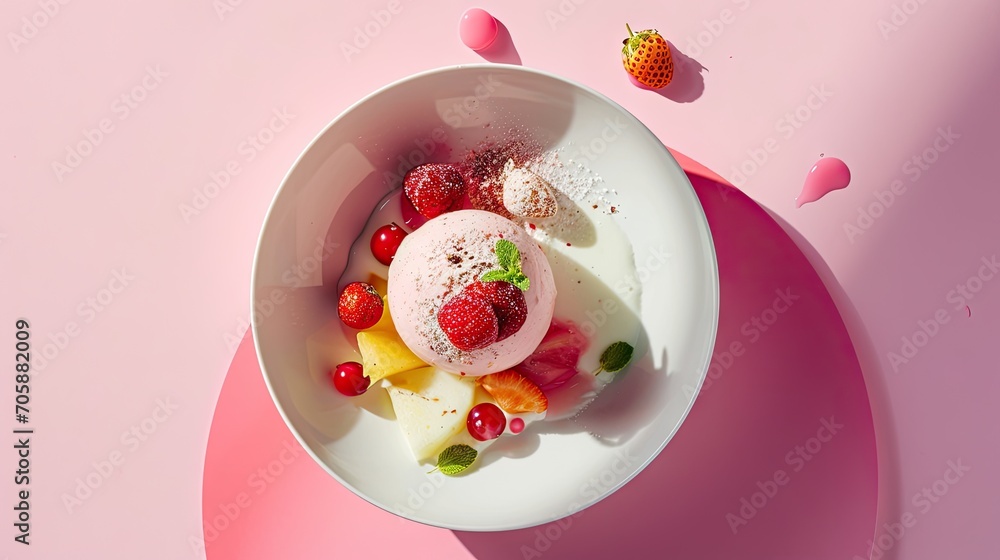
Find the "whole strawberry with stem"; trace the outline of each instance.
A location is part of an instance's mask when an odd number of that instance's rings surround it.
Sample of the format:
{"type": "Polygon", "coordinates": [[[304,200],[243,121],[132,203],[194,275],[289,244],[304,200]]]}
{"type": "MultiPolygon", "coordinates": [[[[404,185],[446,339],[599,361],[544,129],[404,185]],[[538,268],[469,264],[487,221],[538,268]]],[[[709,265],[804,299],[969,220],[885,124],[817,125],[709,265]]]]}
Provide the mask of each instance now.
{"type": "Polygon", "coordinates": [[[624,69],[640,83],[653,89],[659,89],[669,84],[672,79],[674,67],[669,43],[655,30],[645,30],[634,34],[628,24],[626,25],[629,35],[623,42],[622,57],[624,69]]]}

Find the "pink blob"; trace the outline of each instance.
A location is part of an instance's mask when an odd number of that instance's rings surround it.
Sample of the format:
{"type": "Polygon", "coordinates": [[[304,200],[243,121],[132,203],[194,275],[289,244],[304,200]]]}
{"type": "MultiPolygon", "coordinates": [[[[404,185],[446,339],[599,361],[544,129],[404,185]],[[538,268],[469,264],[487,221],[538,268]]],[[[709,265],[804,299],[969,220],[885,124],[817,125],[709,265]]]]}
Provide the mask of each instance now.
{"type": "Polygon", "coordinates": [[[470,8],[463,15],[460,21],[459,30],[460,37],[463,43],[470,48],[477,51],[485,49],[493,43],[498,33],[498,24],[494,17],[481,8],[470,8]]]}
{"type": "Polygon", "coordinates": [[[826,157],[819,160],[809,172],[800,195],[796,199],[796,208],[800,207],[804,204],[816,201],[832,191],[847,187],[851,179],[851,174],[847,165],[840,158],[826,157]]]}
{"type": "Polygon", "coordinates": [[[589,340],[571,323],[564,323],[553,319],[545,336],[533,353],[515,367],[516,371],[536,384],[547,394],[563,385],[579,373],[577,366],[580,357],[589,345],[589,340]]]}
{"type": "Polygon", "coordinates": [[[510,430],[513,434],[517,434],[521,432],[525,427],[525,423],[523,419],[519,418],[515,418],[510,421],[509,426],[510,430]]]}

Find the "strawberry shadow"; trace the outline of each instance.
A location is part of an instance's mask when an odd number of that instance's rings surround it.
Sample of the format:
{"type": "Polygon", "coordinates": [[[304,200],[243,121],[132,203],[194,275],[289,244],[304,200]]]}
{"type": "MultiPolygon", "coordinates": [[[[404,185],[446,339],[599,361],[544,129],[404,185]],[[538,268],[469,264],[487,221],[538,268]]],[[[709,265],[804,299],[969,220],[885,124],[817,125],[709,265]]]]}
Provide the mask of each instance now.
{"type": "Polygon", "coordinates": [[[521,58],[517,50],[507,27],[498,18],[498,31],[497,36],[492,44],[487,48],[477,52],[481,57],[490,62],[518,65],[522,64],[521,58]]]}

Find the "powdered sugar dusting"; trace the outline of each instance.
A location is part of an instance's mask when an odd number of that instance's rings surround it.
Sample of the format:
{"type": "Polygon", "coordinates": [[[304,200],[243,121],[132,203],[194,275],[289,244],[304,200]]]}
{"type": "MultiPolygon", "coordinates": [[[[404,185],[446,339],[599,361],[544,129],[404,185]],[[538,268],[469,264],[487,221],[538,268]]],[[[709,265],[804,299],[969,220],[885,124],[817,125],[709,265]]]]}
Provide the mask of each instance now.
{"type": "Polygon", "coordinates": [[[532,171],[545,179],[562,193],[574,201],[584,203],[598,198],[598,194],[604,183],[604,179],[583,165],[570,160],[564,162],[561,155],[565,150],[561,148],[557,150],[547,151],[532,159],[527,163],[527,167],[532,171]]]}
{"type": "Polygon", "coordinates": [[[585,246],[593,243],[596,234],[588,213],[598,213],[606,215],[618,213],[621,205],[616,202],[617,190],[606,187],[604,179],[584,164],[565,157],[565,148],[547,150],[524,134],[518,134],[516,139],[501,143],[485,143],[468,154],[461,165],[472,207],[495,213],[516,222],[523,227],[539,242],[546,242],[553,239],[585,246]],[[536,175],[548,183],[556,200],[557,208],[554,216],[542,218],[525,218],[513,215],[504,204],[505,165],[509,170],[508,160],[517,168],[522,168],[536,175]]]}

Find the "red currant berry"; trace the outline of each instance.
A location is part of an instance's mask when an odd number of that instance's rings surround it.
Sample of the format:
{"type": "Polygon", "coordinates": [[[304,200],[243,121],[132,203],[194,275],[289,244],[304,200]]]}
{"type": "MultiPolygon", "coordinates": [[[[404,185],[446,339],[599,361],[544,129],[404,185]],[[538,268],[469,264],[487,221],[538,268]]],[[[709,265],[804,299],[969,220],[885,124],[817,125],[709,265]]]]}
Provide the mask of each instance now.
{"type": "Polygon", "coordinates": [[[480,441],[484,441],[496,438],[503,433],[506,426],[506,418],[502,410],[492,403],[482,403],[472,408],[469,413],[467,419],[467,427],[472,437],[480,441]]]}
{"type": "Polygon", "coordinates": [[[513,418],[510,423],[510,429],[513,434],[517,434],[524,430],[525,424],[524,420],[520,418],[513,418]]]}
{"type": "Polygon", "coordinates": [[[407,234],[403,229],[394,223],[378,228],[371,239],[370,246],[373,255],[381,264],[389,266],[403,239],[407,234]]]}
{"type": "Polygon", "coordinates": [[[339,365],[330,373],[335,387],[339,392],[347,396],[357,396],[365,393],[370,384],[370,379],[364,375],[362,363],[354,362],[346,362],[339,365]]]}

